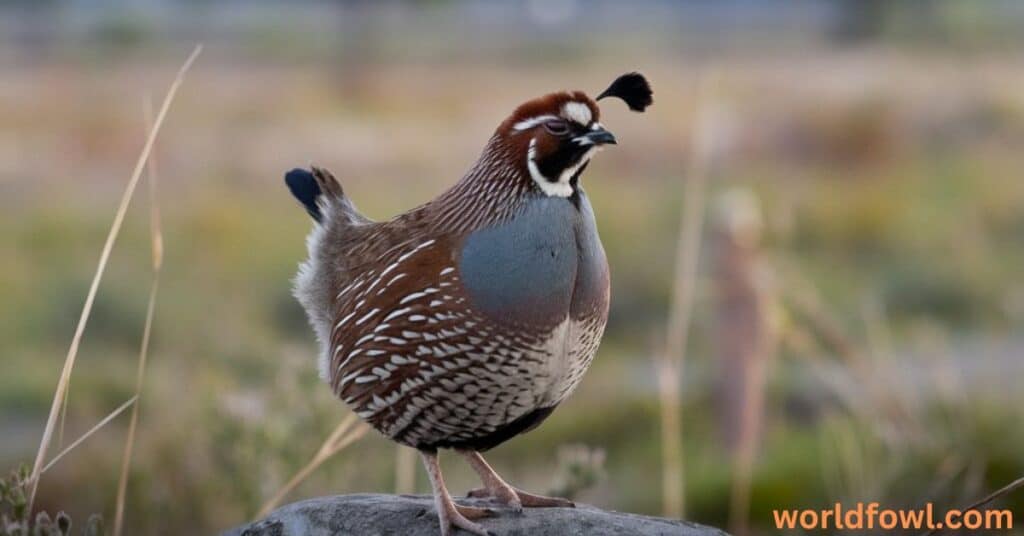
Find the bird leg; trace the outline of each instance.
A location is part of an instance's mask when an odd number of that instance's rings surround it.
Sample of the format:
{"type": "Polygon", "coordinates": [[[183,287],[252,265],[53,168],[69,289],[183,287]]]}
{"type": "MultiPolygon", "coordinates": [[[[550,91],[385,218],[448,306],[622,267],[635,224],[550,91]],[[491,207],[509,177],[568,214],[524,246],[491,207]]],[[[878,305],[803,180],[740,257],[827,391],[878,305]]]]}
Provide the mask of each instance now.
{"type": "Polygon", "coordinates": [[[435,504],[440,522],[441,536],[452,536],[452,527],[457,527],[481,536],[489,536],[493,534],[471,520],[490,516],[494,514],[493,509],[481,508],[455,505],[444,483],[436,451],[427,451],[421,450],[420,453],[427,471],[432,486],[435,504]]]}
{"type": "Polygon", "coordinates": [[[459,453],[463,455],[482,480],[484,487],[472,490],[466,495],[473,498],[489,497],[518,511],[525,507],[575,507],[574,503],[567,499],[550,497],[532,494],[513,487],[506,482],[492,469],[479,452],[467,450],[460,450],[459,453]]]}

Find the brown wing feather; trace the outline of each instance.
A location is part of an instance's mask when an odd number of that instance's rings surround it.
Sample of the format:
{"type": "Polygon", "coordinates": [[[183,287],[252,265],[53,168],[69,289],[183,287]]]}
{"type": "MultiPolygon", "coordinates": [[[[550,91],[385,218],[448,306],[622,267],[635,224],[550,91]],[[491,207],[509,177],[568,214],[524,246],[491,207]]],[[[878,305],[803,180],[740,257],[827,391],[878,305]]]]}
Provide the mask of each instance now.
{"type": "Polygon", "coordinates": [[[522,326],[498,325],[472,311],[459,281],[454,244],[444,237],[427,238],[417,233],[417,237],[397,241],[390,248],[378,240],[376,248],[384,254],[363,272],[352,271],[353,279],[338,292],[336,321],[332,336],[331,387],[351,408],[387,436],[414,446],[442,440],[468,439],[492,431],[533,408],[528,382],[537,382],[537,374],[527,374],[544,355],[540,335],[522,326]],[[523,400],[497,402],[496,397],[506,392],[523,393],[523,400]]]}

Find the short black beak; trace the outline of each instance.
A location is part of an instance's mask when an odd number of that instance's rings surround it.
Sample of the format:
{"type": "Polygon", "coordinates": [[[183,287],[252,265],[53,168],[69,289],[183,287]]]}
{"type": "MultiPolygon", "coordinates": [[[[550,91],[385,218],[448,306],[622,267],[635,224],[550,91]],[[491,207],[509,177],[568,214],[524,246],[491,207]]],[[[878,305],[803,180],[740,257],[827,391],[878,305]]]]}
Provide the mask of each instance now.
{"type": "Polygon", "coordinates": [[[594,144],[594,145],[617,144],[615,136],[610,132],[603,129],[590,132],[583,136],[594,144]]]}

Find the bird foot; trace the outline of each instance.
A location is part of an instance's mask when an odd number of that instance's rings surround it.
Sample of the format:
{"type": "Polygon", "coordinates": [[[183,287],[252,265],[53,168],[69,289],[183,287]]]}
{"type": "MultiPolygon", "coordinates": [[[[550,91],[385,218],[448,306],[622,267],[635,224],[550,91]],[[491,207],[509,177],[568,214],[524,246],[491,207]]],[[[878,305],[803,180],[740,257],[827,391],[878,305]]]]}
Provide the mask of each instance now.
{"type": "Polygon", "coordinates": [[[459,514],[470,520],[492,517],[496,515],[495,509],[458,505],[456,503],[455,508],[459,514]]]}
{"type": "Polygon", "coordinates": [[[489,531],[471,520],[494,516],[496,512],[489,508],[482,508],[456,505],[450,502],[452,508],[443,508],[439,513],[442,536],[453,536],[454,528],[459,528],[479,536],[495,536],[493,532],[489,531]]]}
{"type": "Polygon", "coordinates": [[[520,511],[525,507],[562,507],[575,508],[575,503],[568,499],[532,494],[510,486],[496,486],[492,489],[484,487],[471,490],[467,493],[467,497],[478,498],[489,498],[512,508],[516,511],[520,511]]]}

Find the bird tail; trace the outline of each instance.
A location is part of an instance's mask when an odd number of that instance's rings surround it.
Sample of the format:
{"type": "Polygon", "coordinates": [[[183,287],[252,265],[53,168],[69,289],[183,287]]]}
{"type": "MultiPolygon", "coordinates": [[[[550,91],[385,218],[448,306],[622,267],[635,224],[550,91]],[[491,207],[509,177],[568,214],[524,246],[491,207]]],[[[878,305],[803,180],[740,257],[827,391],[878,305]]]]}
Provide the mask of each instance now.
{"type": "Polygon", "coordinates": [[[346,196],[340,183],[328,170],[311,165],[310,170],[298,168],[293,169],[285,174],[285,182],[294,197],[300,202],[315,221],[322,224],[326,213],[336,210],[340,213],[342,221],[353,224],[371,221],[360,213],[350,199],[346,196]]]}

